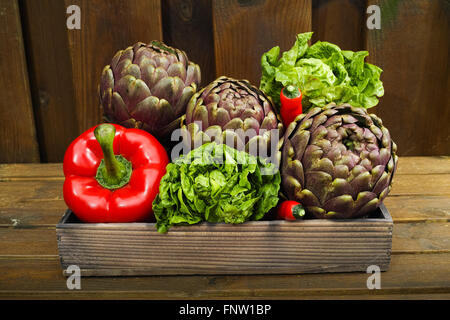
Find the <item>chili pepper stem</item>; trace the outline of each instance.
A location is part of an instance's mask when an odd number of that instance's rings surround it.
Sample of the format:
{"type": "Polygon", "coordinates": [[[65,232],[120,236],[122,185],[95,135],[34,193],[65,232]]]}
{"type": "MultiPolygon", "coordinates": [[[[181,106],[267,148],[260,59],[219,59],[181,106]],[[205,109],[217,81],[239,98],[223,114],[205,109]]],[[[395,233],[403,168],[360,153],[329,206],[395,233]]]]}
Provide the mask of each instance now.
{"type": "Polygon", "coordinates": [[[296,98],[300,96],[300,92],[299,88],[296,87],[292,85],[289,85],[283,89],[283,94],[284,92],[285,96],[291,99],[292,99],[296,98]]]}
{"type": "Polygon", "coordinates": [[[94,134],[101,147],[104,157],[98,168],[96,178],[100,185],[108,189],[117,189],[128,183],[131,175],[131,163],[121,156],[120,155],[116,156],[113,150],[113,144],[116,130],[114,126],[110,124],[101,124],[94,130],[94,134]]]}
{"type": "Polygon", "coordinates": [[[297,204],[293,209],[292,215],[297,219],[303,219],[303,218],[305,215],[305,210],[301,204],[297,204]]]}

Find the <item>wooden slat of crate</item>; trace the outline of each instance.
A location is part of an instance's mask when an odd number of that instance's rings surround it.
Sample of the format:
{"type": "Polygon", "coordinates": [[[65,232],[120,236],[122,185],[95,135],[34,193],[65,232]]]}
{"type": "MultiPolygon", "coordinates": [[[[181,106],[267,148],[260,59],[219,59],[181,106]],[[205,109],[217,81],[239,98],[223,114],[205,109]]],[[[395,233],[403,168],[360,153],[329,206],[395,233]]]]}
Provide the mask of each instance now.
{"type": "Polygon", "coordinates": [[[202,223],[198,225],[173,227],[166,235],[158,233],[154,223],[108,224],[86,224],[73,222],[72,212],[68,212],[56,227],[59,253],[64,271],[70,265],[78,265],[84,276],[187,274],[275,274],[365,271],[369,265],[378,265],[384,272],[389,267],[392,242],[392,219],[384,206],[381,207],[382,218],[338,221],[324,220],[309,220],[292,222],[282,221],[254,221],[239,225],[202,223]]]}

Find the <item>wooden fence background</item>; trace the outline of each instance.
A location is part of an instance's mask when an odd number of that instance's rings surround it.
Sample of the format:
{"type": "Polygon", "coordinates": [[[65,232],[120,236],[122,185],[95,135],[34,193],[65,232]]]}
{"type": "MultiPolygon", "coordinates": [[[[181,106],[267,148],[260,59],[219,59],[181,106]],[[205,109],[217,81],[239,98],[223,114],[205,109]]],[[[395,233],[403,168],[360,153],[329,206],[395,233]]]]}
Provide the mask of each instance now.
{"type": "Polygon", "coordinates": [[[259,86],[261,54],[278,44],[283,51],[291,47],[298,32],[315,31],[314,40],[330,41],[345,49],[370,51],[368,61],[382,67],[385,93],[379,105],[371,110],[382,118],[398,145],[400,155],[450,155],[449,51],[450,3],[446,0],[234,0],[0,0],[0,162],[61,162],[67,145],[80,133],[101,121],[101,112],[98,101],[97,86],[103,66],[109,63],[115,52],[138,41],[147,42],[157,38],[186,51],[190,59],[201,66],[203,86],[222,74],[247,79],[259,86]],[[366,26],[366,7],[375,3],[381,7],[381,30],[368,30],[366,26]],[[66,8],[74,3],[81,8],[81,30],[69,30],[66,26],[66,8]]]}

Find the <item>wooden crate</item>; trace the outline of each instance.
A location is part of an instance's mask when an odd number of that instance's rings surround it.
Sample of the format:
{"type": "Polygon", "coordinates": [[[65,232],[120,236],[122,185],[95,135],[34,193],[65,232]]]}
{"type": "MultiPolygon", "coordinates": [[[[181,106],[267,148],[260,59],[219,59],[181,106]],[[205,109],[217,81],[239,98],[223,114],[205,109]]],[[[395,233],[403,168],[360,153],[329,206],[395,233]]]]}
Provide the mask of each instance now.
{"type": "Polygon", "coordinates": [[[154,223],[102,223],[94,224],[82,223],[68,210],[56,228],[59,253],[64,275],[68,266],[75,265],[80,266],[82,276],[121,276],[187,274],[282,274],[366,271],[368,266],[377,264],[383,272],[389,268],[392,243],[393,220],[383,204],[379,209],[367,218],[350,220],[257,221],[248,222],[239,225],[203,223],[197,225],[172,227],[166,235],[158,233],[154,223]]]}

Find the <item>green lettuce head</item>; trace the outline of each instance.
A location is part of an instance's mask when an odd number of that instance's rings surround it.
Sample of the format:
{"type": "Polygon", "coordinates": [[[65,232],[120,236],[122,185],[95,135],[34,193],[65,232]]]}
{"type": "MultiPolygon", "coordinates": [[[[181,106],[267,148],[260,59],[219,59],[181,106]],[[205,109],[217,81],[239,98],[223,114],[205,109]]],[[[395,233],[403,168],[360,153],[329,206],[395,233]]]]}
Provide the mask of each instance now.
{"type": "Polygon", "coordinates": [[[214,222],[222,222],[236,224],[251,220],[260,220],[269,210],[277,205],[281,179],[278,169],[275,165],[245,152],[231,148],[224,144],[217,144],[213,142],[205,144],[168,164],[165,175],[161,180],[159,192],[153,203],[153,209],[157,222],[156,226],[159,232],[164,233],[173,225],[195,224],[203,221],[214,222]]]}
{"type": "Polygon", "coordinates": [[[380,77],[382,70],[377,66],[364,62],[368,52],[364,51],[355,52],[342,50],[337,46],[328,42],[318,41],[309,47],[307,42],[311,39],[313,32],[298,34],[294,45],[290,50],[283,52],[280,59],[280,47],[275,47],[263,54],[261,59],[262,73],[260,88],[263,92],[270,96],[279,112],[280,106],[280,93],[282,88],[288,85],[293,85],[299,87],[303,95],[303,106],[306,112],[310,107],[323,107],[332,101],[337,104],[348,103],[355,107],[370,108],[378,104],[378,97],[384,96],[384,89],[380,77]]]}

